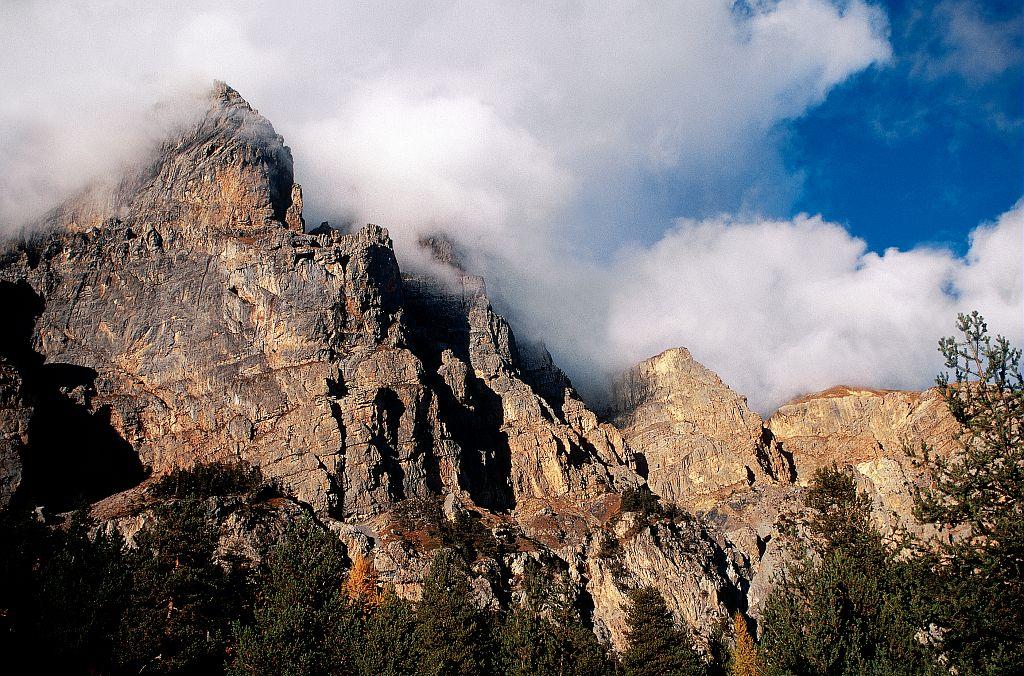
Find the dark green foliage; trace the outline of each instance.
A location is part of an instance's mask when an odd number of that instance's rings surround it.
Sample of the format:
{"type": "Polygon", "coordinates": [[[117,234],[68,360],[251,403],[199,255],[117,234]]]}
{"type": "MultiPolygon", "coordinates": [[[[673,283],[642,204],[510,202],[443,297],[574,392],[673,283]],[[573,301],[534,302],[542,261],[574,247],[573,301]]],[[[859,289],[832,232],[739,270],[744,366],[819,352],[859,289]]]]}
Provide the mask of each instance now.
{"type": "Polygon", "coordinates": [[[854,479],[834,467],[816,471],[807,498],[807,505],[815,511],[807,525],[806,550],[799,559],[784,570],[765,606],[761,647],[771,671],[784,674],[931,674],[931,658],[916,636],[924,623],[920,609],[920,576],[916,564],[899,561],[872,524],[870,499],[857,493],[854,479]]]}
{"type": "Polygon", "coordinates": [[[65,528],[54,530],[32,521],[8,514],[0,518],[0,646],[8,664],[33,664],[38,672],[67,672],[108,669],[114,647],[113,640],[127,596],[127,568],[121,538],[100,533],[91,539],[88,535],[89,523],[79,515],[74,516],[65,528]]]}
{"type": "Polygon", "coordinates": [[[653,493],[647,485],[643,485],[638,488],[628,488],[622,493],[621,500],[621,510],[624,512],[636,512],[648,517],[655,516],[660,516],[662,513],[662,506],[659,497],[653,493]]]}
{"type": "Polygon", "coordinates": [[[880,547],[881,538],[871,521],[872,508],[870,499],[867,495],[857,492],[855,482],[851,475],[841,472],[834,463],[830,468],[820,468],[813,477],[805,498],[805,505],[813,511],[809,526],[810,535],[815,539],[811,544],[821,552],[839,549],[855,549],[864,546],[869,554],[879,554],[885,550],[880,547]]]}
{"type": "Polygon", "coordinates": [[[2,647],[11,661],[23,657],[43,671],[62,673],[219,673],[226,668],[234,674],[357,674],[366,675],[524,673],[572,675],[611,674],[613,664],[593,633],[582,624],[565,580],[552,581],[531,568],[526,601],[499,622],[497,614],[480,611],[472,600],[463,560],[458,553],[442,549],[431,566],[421,603],[414,607],[389,590],[364,602],[348,600],[345,593],[346,556],[339,540],[308,517],[293,524],[249,585],[257,590],[251,595],[214,561],[218,530],[212,518],[213,501],[178,498],[156,507],[149,523],[135,536],[136,549],[126,549],[120,538],[88,533],[84,520],[57,529],[26,519],[4,518],[0,523],[0,624],[2,647]]]}
{"type": "MultiPolygon", "coordinates": [[[[80,515],[51,526],[9,512],[0,515],[0,647],[8,664],[31,664],[36,673],[185,673],[385,675],[496,674],[544,676],[705,674],[689,632],[677,626],[658,592],[648,587],[629,594],[627,646],[619,668],[582,619],[569,583],[528,565],[521,595],[504,615],[478,610],[472,598],[465,564],[503,551],[478,514],[463,511],[446,520],[437,500],[409,500],[396,510],[402,535],[423,549],[440,548],[427,577],[419,605],[400,600],[391,589],[378,598],[373,584],[350,600],[345,591],[346,555],[340,541],[309,517],[293,524],[259,571],[243,584],[214,559],[218,536],[212,510],[228,502],[208,498],[251,493],[266,485],[258,469],[212,464],[172,473],[152,486],[150,494],[163,499],[129,550],[119,537],[99,533],[80,515]]],[[[750,635],[728,665],[737,673],[828,674],[1016,674],[1024,660],[1024,499],[1024,451],[1021,436],[1024,402],[1019,351],[987,335],[984,321],[977,315],[959,318],[962,337],[940,342],[951,375],[939,378],[950,411],[963,427],[960,452],[944,459],[923,448],[919,461],[932,472],[932,484],[918,495],[917,516],[943,534],[936,542],[888,541],[875,529],[869,497],[858,493],[852,476],[834,467],[819,470],[805,496],[810,515],[789,530],[800,542],[797,558],[782,573],[761,617],[761,644],[755,648],[750,635]]],[[[637,514],[637,528],[687,517],[643,487],[623,492],[621,510],[637,514]]],[[[597,551],[613,572],[621,558],[620,543],[608,533],[597,551]]]]}
{"type": "Polygon", "coordinates": [[[492,651],[489,642],[488,617],[476,607],[471,597],[469,583],[461,556],[450,550],[442,549],[435,555],[424,582],[423,595],[417,609],[417,624],[414,634],[414,642],[417,650],[419,673],[429,676],[470,676],[487,672],[492,651]]]}
{"type": "Polygon", "coordinates": [[[582,624],[578,612],[572,603],[566,579],[554,581],[547,578],[538,564],[532,559],[525,570],[523,596],[519,604],[508,613],[498,632],[498,672],[512,676],[583,676],[615,673],[613,664],[593,633],[582,624]]]}
{"type": "Polygon", "coordinates": [[[456,551],[466,563],[470,563],[480,556],[495,557],[500,553],[500,547],[492,532],[482,524],[478,515],[468,511],[456,511],[454,520],[447,519],[443,512],[440,499],[436,497],[408,499],[396,506],[394,514],[404,532],[417,532],[440,547],[456,551]]]}
{"type": "Polygon", "coordinates": [[[440,531],[442,546],[457,550],[466,562],[471,562],[480,556],[493,558],[499,554],[499,546],[491,531],[482,524],[479,518],[468,512],[460,511],[455,514],[454,520],[442,519],[440,531]]]}
{"type": "Polygon", "coordinates": [[[4,640],[9,641],[5,655],[25,654],[43,671],[74,672],[219,672],[223,660],[228,619],[238,613],[237,597],[227,575],[212,560],[217,535],[202,504],[193,501],[181,501],[156,508],[152,520],[136,536],[137,549],[127,551],[121,537],[89,532],[89,524],[79,516],[57,529],[7,515],[4,520],[0,561],[4,581],[12,584],[3,594],[6,620],[4,640]]]}
{"type": "Polygon", "coordinates": [[[228,575],[213,561],[218,532],[208,513],[206,503],[188,499],[164,504],[156,508],[154,521],[143,528],[135,538],[137,547],[128,553],[132,571],[129,601],[120,625],[115,660],[126,670],[169,673],[219,670],[226,650],[230,619],[238,614],[237,598],[228,575]]]}
{"type": "Polygon", "coordinates": [[[628,647],[621,657],[626,676],[685,676],[705,674],[706,668],[693,646],[692,638],[688,632],[678,628],[660,593],[651,586],[631,591],[626,614],[627,630],[626,635],[628,647]]]}
{"type": "Polygon", "coordinates": [[[336,536],[320,527],[310,518],[304,518],[291,525],[280,544],[270,554],[260,587],[253,624],[246,627],[236,626],[237,645],[230,670],[234,674],[276,674],[301,675],[354,673],[356,648],[360,639],[359,613],[343,593],[345,561],[344,547],[336,536]]]}
{"type": "Polygon", "coordinates": [[[639,514],[644,522],[649,523],[654,520],[665,519],[672,521],[687,519],[689,515],[672,503],[663,503],[658,495],[654,494],[646,484],[635,488],[628,488],[621,494],[621,509],[623,513],[630,512],[639,514]]]}
{"type": "Polygon", "coordinates": [[[383,594],[377,607],[369,612],[364,626],[363,643],[358,649],[356,657],[359,673],[365,676],[412,676],[417,673],[417,655],[414,640],[414,634],[416,623],[416,613],[410,603],[397,597],[392,588],[383,594]]]}
{"type": "Polygon", "coordinates": [[[939,342],[949,372],[936,379],[951,413],[963,427],[959,441],[961,449],[950,458],[935,457],[924,447],[923,462],[931,471],[933,485],[918,496],[918,517],[954,535],[936,544],[937,550],[930,560],[933,584],[932,620],[941,630],[941,649],[946,659],[963,673],[1011,673],[1024,664],[1024,446],[1024,384],[1021,372],[1021,352],[1002,337],[990,338],[983,318],[976,313],[958,317],[959,337],[948,337],[939,342]]]}
{"type": "Polygon", "coordinates": [[[151,495],[160,498],[204,498],[249,493],[265,485],[266,482],[260,469],[242,462],[235,463],[217,463],[199,464],[187,469],[175,469],[155,483],[149,489],[151,495]]]}
{"type": "Polygon", "coordinates": [[[550,621],[542,614],[541,608],[535,606],[528,601],[510,611],[501,626],[498,635],[500,672],[515,676],[526,676],[532,674],[545,674],[556,673],[559,657],[550,621]]]}

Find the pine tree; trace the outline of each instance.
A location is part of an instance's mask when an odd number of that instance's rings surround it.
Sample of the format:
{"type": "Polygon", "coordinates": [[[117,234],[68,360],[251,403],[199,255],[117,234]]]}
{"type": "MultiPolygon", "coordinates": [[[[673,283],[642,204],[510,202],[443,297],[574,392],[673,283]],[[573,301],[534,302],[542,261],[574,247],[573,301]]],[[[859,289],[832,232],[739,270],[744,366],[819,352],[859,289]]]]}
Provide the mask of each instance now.
{"type": "Polygon", "coordinates": [[[363,643],[357,653],[358,673],[364,676],[412,676],[418,673],[417,655],[414,636],[416,625],[416,613],[410,604],[397,596],[392,587],[386,589],[366,620],[363,636],[363,643]]]}
{"type": "Polygon", "coordinates": [[[293,523],[278,546],[271,552],[259,591],[253,624],[246,627],[236,626],[237,645],[230,671],[234,674],[286,674],[290,675],[349,674],[354,672],[356,648],[361,639],[358,614],[343,592],[345,555],[342,543],[308,516],[293,523]]]}
{"type": "Polygon", "coordinates": [[[219,670],[224,656],[230,618],[237,613],[227,574],[213,561],[217,540],[217,531],[207,513],[205,503],[194,499],[186,499],[162,505],[155,510],[155,519],[136,535],[136,549],[131,552],[132,580],[129,602],[118,633],[117,659],[124,669],[167,672],[219,670]]]}
{"type": "Polygon", "coordinates": [[[562,676],[589,676],[615,673],[610,647],[600,644],[591,628],[584,625],[567,577],[564,572],[557,583],[552,586],[549,597],[551,609],[550,616],[550,625],[553,631],[557,648],[558,666],[556,673],[562,676]]]}
{"type": "Polygon", "coordinates": [[[646,587],[630,592],[626,614],[627,630],[626,635],[628,647],[621,657],[626,676],[691,676],[705,673],[706,669],[694,648],[689,633],[678,628],[660,593],[652,587],[646,587]]]}
{"type": "Polygon", "coordinates": [[[550,586],[545,579],[539,565],[531,559],[524,572],[523,593],[519,603],[509,611],[498,629],[497,643],[499,651],[500,672],[512,676],[526,676],[530,675],[545,676],[558,673],[560,647],[553,627],[546,615],[550,610],[550,586]]]}
{"type": "Polygon", "coordinates": [[[51,673],[110,672],[114,640],[129,590],[129,572],[123,540],[119,535],[100,532],[90,535],[92,524],[81,514],[74,514],[64,527],[52,529],[19,515],[9,513],[0,515],[0,645],[9,663],[34,664],[37,671],[51,673]]]}
{"type": "Polygon", "coordinates": [[[607,650],[599,643],[593,632],[582,623],[565,576],[555,580],[548,578],[538,563],[531,559],[524,570],[523,595],[519,602],[507,615],[498,632],[499,661],[500,673],[527,676],[591,676],[613,673],[614,669],[607,650]]]}
{"type": "Polygon", "coordinates": [[[806,502],[815,512],[806,525],[807,550],[782,571],[767,601],[762,619],[762,648],[770,671],[786,674],[928,674],[935,668],[918,635],[924,625],[917,564],[897,558],[894,548],[888,547],[872,523],[870,500],[856,491],[856,484],[850,476],[834,467],[819,469],[812,480],[806,502]]]}
{"type": "Polygon", "coordinates": [[[758,676],[763,673],[760,656],[750,634],[747,621],[743,614],[737,611],[733,617],[733,627],[735,638],[735,644],[730,653],[728,670],[729,676],[758,676]]]}
{"type": "Polygon", "coordinates": [[[442,549],[435,556],[424,581],[422,598],[417,608],[417,624],[414,634],[418,657],[419,672],[427,676],[474,676],[488,671],[488,657],[490,650],[488,643],[489,630],[486,617],[475,605],[471,597],[469,583],[460,557],[454,551],[442,549]]]}
{"type": "Polygon", "coordinates": [[[949,373],[936,378],[952,416],[962,425],[958,451],[949,457],[933,456],[926,446],[922,453],[924,464],[931,470],[932,486],[918,495],[918,518],[938,526],[949,536],[935,544],[930,561],[933,601],[930,620],[940,628],[942,657],[962,673],[1011,673],[1024,664],[1024,484],[1024,377],[1021,372],[1021,352],[1002,337],[991,338],[984,320],[977,312],[957,318],[960,337],[948,337],[939,342],[949,373]]]}

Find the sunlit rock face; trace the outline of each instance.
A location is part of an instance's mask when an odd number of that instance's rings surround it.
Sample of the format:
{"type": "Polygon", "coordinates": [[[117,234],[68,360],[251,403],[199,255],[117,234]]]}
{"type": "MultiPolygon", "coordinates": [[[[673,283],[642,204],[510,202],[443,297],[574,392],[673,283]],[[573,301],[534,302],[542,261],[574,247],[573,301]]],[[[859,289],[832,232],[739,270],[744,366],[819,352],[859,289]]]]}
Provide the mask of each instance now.
{"type": "MultiPolygon", "coordinates": [[[[4,278],[29,283],[42,308],[32,334],[34,349],[49,363],[69,364],[89,370],[89,387],[96,391],[82,406],[106,419],[111,430],[147,470],[157,474],[200,461],[243,459],[258,465],[318,509],[341,506],[343,483],[338,476],[345,449],[334,405],[347,363],[363,353],[394,348],[400,281],[387,233],[374,227],[355,235],[303,234],[298,209],[300,192],[292,181],[291,155],[271,126],[231,89],[221,85],[210,95],[209,108],[196,126],[164,145],[152,163],[123,181],[110,193],[87,193],[61,207],[35,228],[34,237],[9,253],[4,278]]],[[[396,366],[387,375],[400,379],[413,377],[396,366]]]]}
{"type": "Polygon", "coordinates": [[[766,425],[782,448],[793,459],[798,483],[806,486],[819,468],[835,465],[853,470],[861,488],[869,492],[875,500],[876,515],[883,524],[913,526],[913,488],[924,480],[922,469],[914,464],[912,453],[920,450],[921,443],[927,443],[935,454],[948,455],[956,448],[956,435],[959,428],[937,389],[918,392],[876,390],[838,386],[820,393],[799,398],[783,406],[767,420],[766,425]]]}
{"type": "MultiPolygon", "coordinates": [[[[955,451],[957,426],[937,389],[923,392],[882,391],[839,387],[791,401],[765,421],[747,408],[745,399],[728,388],[714,373],[697,363],[685,349],[677,348],[648,359],[623,374],[617,381],[614,420],[634,454],[635,465],[657,495],[701,514],[730,562],[735,591],[749,615],[757,619],[773,587],[775,577],[792,553],[784,547],[780,522],[803,511],[803,494],[819,468],[834,466],[856,478],[858,489],[872,497],[875,520],[884,534],[904,529],[920,533],[928,531],[914,519],[914,490],[926,483],[925,473],[910,454],[926,442],[934,453],[945,455],[955,451]]],[[[657,556],[648,556],[650,565],[672,571],[672,565],[653,563],[657,556]]]]}
{"type": "Polygon", "coordinates": [[[718,376],[695,360],[685,348],[673,348],[642,362],[620,376],[616,383],[614,420],[637,457],[639,472],[645,475],[653,491],[669,501],[704,509],[720,502],[731,494],[748,488],[756,482],[765,483],[788,480],[790,473],[786,460],[765,436],[761,417],[749,409],[745,398],[732,391],[718,376]]]}
{"type": "Polygon", "coordinates": [[[82,406],[101,417],[147,471],[158,474],[202,461],[241,459],[258,466],[316,511],[354,518],[369,516],[398,500],[446,491],[458,492],[486,507],[508,510],[525,500],[570,497],[575,504],[613,490],[616,475],[628,484],[637,480],[623,465],[626,448],[614,427],[599,423],[566,382],[549,403],[522,380],[512,330],[490,307],[482,283],[469,294],[452,288],[448,280],[426,280],[435,293],[423,294],[424,284],[404,283],[386,230],[372,225],[349,235],[326,227],[304,233],[299,186],[294,185],[291,153],[269,123],[226,85],[216,87],[196,125],[163,145],[155,159],[110,190],[94,190],[58,208],[33,229],[33,238],[7,252],[3,278],[31,286],[41,308],[31,336],[35,351],[47,362],[83,367],[94,393],[82,406]]]}

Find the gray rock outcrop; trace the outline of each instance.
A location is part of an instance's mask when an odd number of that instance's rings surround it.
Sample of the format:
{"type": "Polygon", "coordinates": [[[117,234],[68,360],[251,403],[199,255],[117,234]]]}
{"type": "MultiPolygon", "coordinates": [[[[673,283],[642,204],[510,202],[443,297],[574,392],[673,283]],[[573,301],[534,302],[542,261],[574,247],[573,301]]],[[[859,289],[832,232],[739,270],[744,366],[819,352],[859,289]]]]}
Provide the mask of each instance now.
{"type": "Polygon", "coordinates": [[[22,379],[18,371],[8,359],[0,356],[0,509],[8,508],[21,483],[23,471],[22,458],[28,438],[28,428],[32,410],[25,398],[22,388],[22,379]]]}

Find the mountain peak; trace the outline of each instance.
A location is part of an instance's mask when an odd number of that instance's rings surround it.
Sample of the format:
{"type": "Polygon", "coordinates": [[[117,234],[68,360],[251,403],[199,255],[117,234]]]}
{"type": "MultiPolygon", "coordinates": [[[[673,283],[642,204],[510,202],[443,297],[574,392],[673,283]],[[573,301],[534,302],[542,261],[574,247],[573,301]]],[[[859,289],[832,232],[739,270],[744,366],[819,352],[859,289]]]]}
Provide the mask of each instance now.
{"type": "Polygon", "coordinates": [[[733,391],[712,371],[696,361],[686,348],[676,346],[644,361],[619,375],[615,388],[615,411],[613,422],[646,468],[643,473],[654,491],[668,500],[699,506],[708,506],[737,491],[745,489],[755,481],[766,483],[788,475],[788,466],[772,446],[764,441],[761,417],[748,408],[745,398],[733,391]]]}
{"type": "Polygon", "coordinates": [[[235,106],[243,106],[251,111],[251,107],[245,99],[240,95],[238,91],[225,82],[220,80],[215,80],[212,88],[210,91],[210,98],[224,107],[235,106]]]}
{"type": "Polygon", "coordinates": [[[114,180],[113,185],[95,185],[75,196],[46,216],[38,230],[65,229],[80,231],[103,227],[112,220],[202,237],[213,234],[250,235],[259,229],[284,226],[302,232],[301,191],[294,183],[292,153],[268,119],[259,114],[236,90],[223,81],[217,81],[198,102],[195,115],[164,140],[147,161],[114,180]]]}

